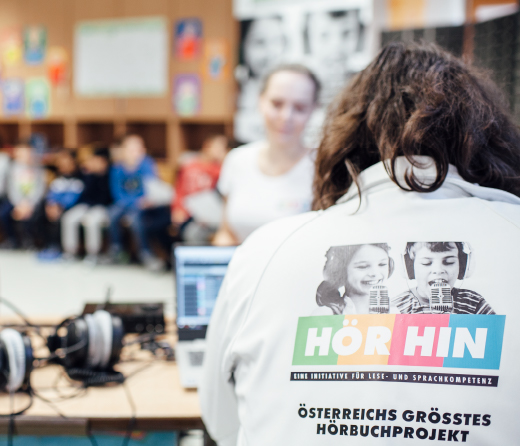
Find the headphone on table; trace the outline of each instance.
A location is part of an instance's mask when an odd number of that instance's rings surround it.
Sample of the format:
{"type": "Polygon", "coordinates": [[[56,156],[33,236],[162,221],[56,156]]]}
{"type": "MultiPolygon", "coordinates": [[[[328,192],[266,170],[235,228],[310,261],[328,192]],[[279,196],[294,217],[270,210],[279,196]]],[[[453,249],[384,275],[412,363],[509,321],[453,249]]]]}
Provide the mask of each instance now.
{"type": "MultiPolygon", "coordinates": [[[[54,333],[47,338],[47,345],[51,354],[50,359],[64,366],[66,371],[70,378],[81,381],[86,386],[116,382],[120,383],[124,381],[124,376],[119,372],[114,371],[113,367],[119,360],[123,344],[124,329],[121,318],[111,314],[104,310],[98,310],[93,314],[89,314],[79,317],[66,319],[57,326],[54,333]],[[63,335],[58,334],[64,327],[67,332],[63,335]]],[[[30,386],[30,375],[33,368],[33,351],[29,337],[11,328],[7,328],[0,331],[0,391],[15,392],[19,390],[27,390],[30,386]]]]}
{"type": "Polygon", "coordinates": [[[30,386],[30,374],[32,370],[33,358],[33,353],[30,340],[27,336],[11,328],[7,328],[0,331],[0,391],[15,392],[19,390],[27,390],[30,386]]]}
{"type": "Polygon", "coordinates": [[[49,350],[55,357],[56,362],[64,366],[70,378],[82,381],[86,385],[98,385],[113,382],[124,382],[123,374],[114,371],[113,367],[119,360],[123,344],[124,329],[121,318],[111,314],[104,310],[97,310],[95,313],[73,318],[66,319],[57,326],[53,335],[49,336],[47,343],[49,350]],[[58,332],[66,328],[66,333],[62,336],[58,332]]]}

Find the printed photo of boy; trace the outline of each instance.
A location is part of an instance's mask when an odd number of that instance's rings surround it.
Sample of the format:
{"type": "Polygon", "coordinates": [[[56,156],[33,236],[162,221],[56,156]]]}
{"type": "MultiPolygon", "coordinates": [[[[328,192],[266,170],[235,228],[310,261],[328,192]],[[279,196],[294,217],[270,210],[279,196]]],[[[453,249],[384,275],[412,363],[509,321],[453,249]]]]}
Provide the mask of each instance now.
{"type": "Polygon", "coordinates": [[[403,314],[424,313],[484,314],[496,314],[491,307],[482,296],[473,291],[460,288],[460,281],[469,277],[471,273],[471,251],[467,243],[459,242],[408,242],[403,256],[405,271],[409,281],[414,281],[410,285],[410,289],[393,299],[392,302],[403,314]]]}

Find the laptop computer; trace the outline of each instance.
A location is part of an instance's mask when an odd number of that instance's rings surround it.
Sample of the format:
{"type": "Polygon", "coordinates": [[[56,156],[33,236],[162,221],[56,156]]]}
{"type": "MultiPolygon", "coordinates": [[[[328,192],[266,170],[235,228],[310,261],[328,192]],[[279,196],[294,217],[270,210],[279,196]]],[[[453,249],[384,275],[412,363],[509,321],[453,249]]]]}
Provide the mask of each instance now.
{"type": "Polygon", "coordinates": [[[176,282],[176,321],[178,332],[178,342],[176,348],[176,357],[182,386],[186,388],[197,388],[202,375],[203,360],[206,346],[205,337],[208,324],[223,280],[229,263],[236,247],[228,247],[176,245],[173,250],[173,259],[176,282]]]}

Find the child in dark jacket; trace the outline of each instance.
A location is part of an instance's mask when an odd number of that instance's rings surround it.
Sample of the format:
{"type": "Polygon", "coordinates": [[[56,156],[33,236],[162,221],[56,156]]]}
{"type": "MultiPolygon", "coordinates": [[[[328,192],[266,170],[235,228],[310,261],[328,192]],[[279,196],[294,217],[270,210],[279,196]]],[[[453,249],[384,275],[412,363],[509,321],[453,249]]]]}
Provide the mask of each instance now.
{"type": "Polygon", "coordinates": [[[83,224],[85,235],[85,248],[87,255],[84,259],[90,263],[97,263],[102,246],[103,227],[108,224],[108,207],[112,201],[109,183],[109,152],[107,148],[99,148],[93,151],[89,150],[81,164],[82,179],[85,187],[76,205],[64,213],[62,218],[61,239],[63,249],[66,256],[72,258],[78,254],[79,244],[79,227],[83,224]]]}
{"type": "Polygon", "coordinates": [[[55,163],[59,175],[50,183],[49,190],[47,194],[45,208],[45,213],[47,220],[47,237],[48,249],[38,255],[42,259],[53,259],[59,257],[61,252],[60,245],[60,227],[62,215],[77,203],[84,189],[84,184],[78,171],[75,159],[72,152],[66,148],[57,153],[55,163]]]}

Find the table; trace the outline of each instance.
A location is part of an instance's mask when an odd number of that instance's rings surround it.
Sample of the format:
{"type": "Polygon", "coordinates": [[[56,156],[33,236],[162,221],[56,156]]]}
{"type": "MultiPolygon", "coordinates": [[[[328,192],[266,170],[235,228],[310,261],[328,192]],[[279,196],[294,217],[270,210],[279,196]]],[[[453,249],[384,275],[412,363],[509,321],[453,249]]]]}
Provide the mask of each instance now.
{"type": "MultiPolygon", "coordinates": [[[[127,429],[132,418],[132,410],[126,392],[130,393],[136,405],[134,430],[166,430],[203,429],[197,391],[187,390],[181,387],[176,363],[161,359],[153,360],[151,353],[139,351],[124,352],[121,361],[115,368],[128,377],[124,385],[109,385],[102,387],[92,387],[87,390],[85,395],[51,405],[35,397],[32,407],[15,421],[15,433],[19,435],[86,435],[90,432],[112,431],[116,430],[123,431],[127,429]]],[[[43,396],[51,398],[56,396],[53,385],[64,369],[58,365],[49,365],[43,368],[35,369],[31,375],[32,387],[43,396]]],[[[10,398],[6,393],[0,395],[0,412],[4,414],[9,412],[10,398]]],[[[16,395],[16,408],[22,408],[28,403],[28,396],[16,395]]],[[[5,418],[0,418],[0,435],[7,433],[9,420],[5,418]]],[[[66,392],[65,379],[58,385],[66,392]]],[[[33,344],[37,347],[44,342],[34,339],[33,344]]],[[[170,332],[169,339],[175,340],[174,335],[170,332]]]]}

